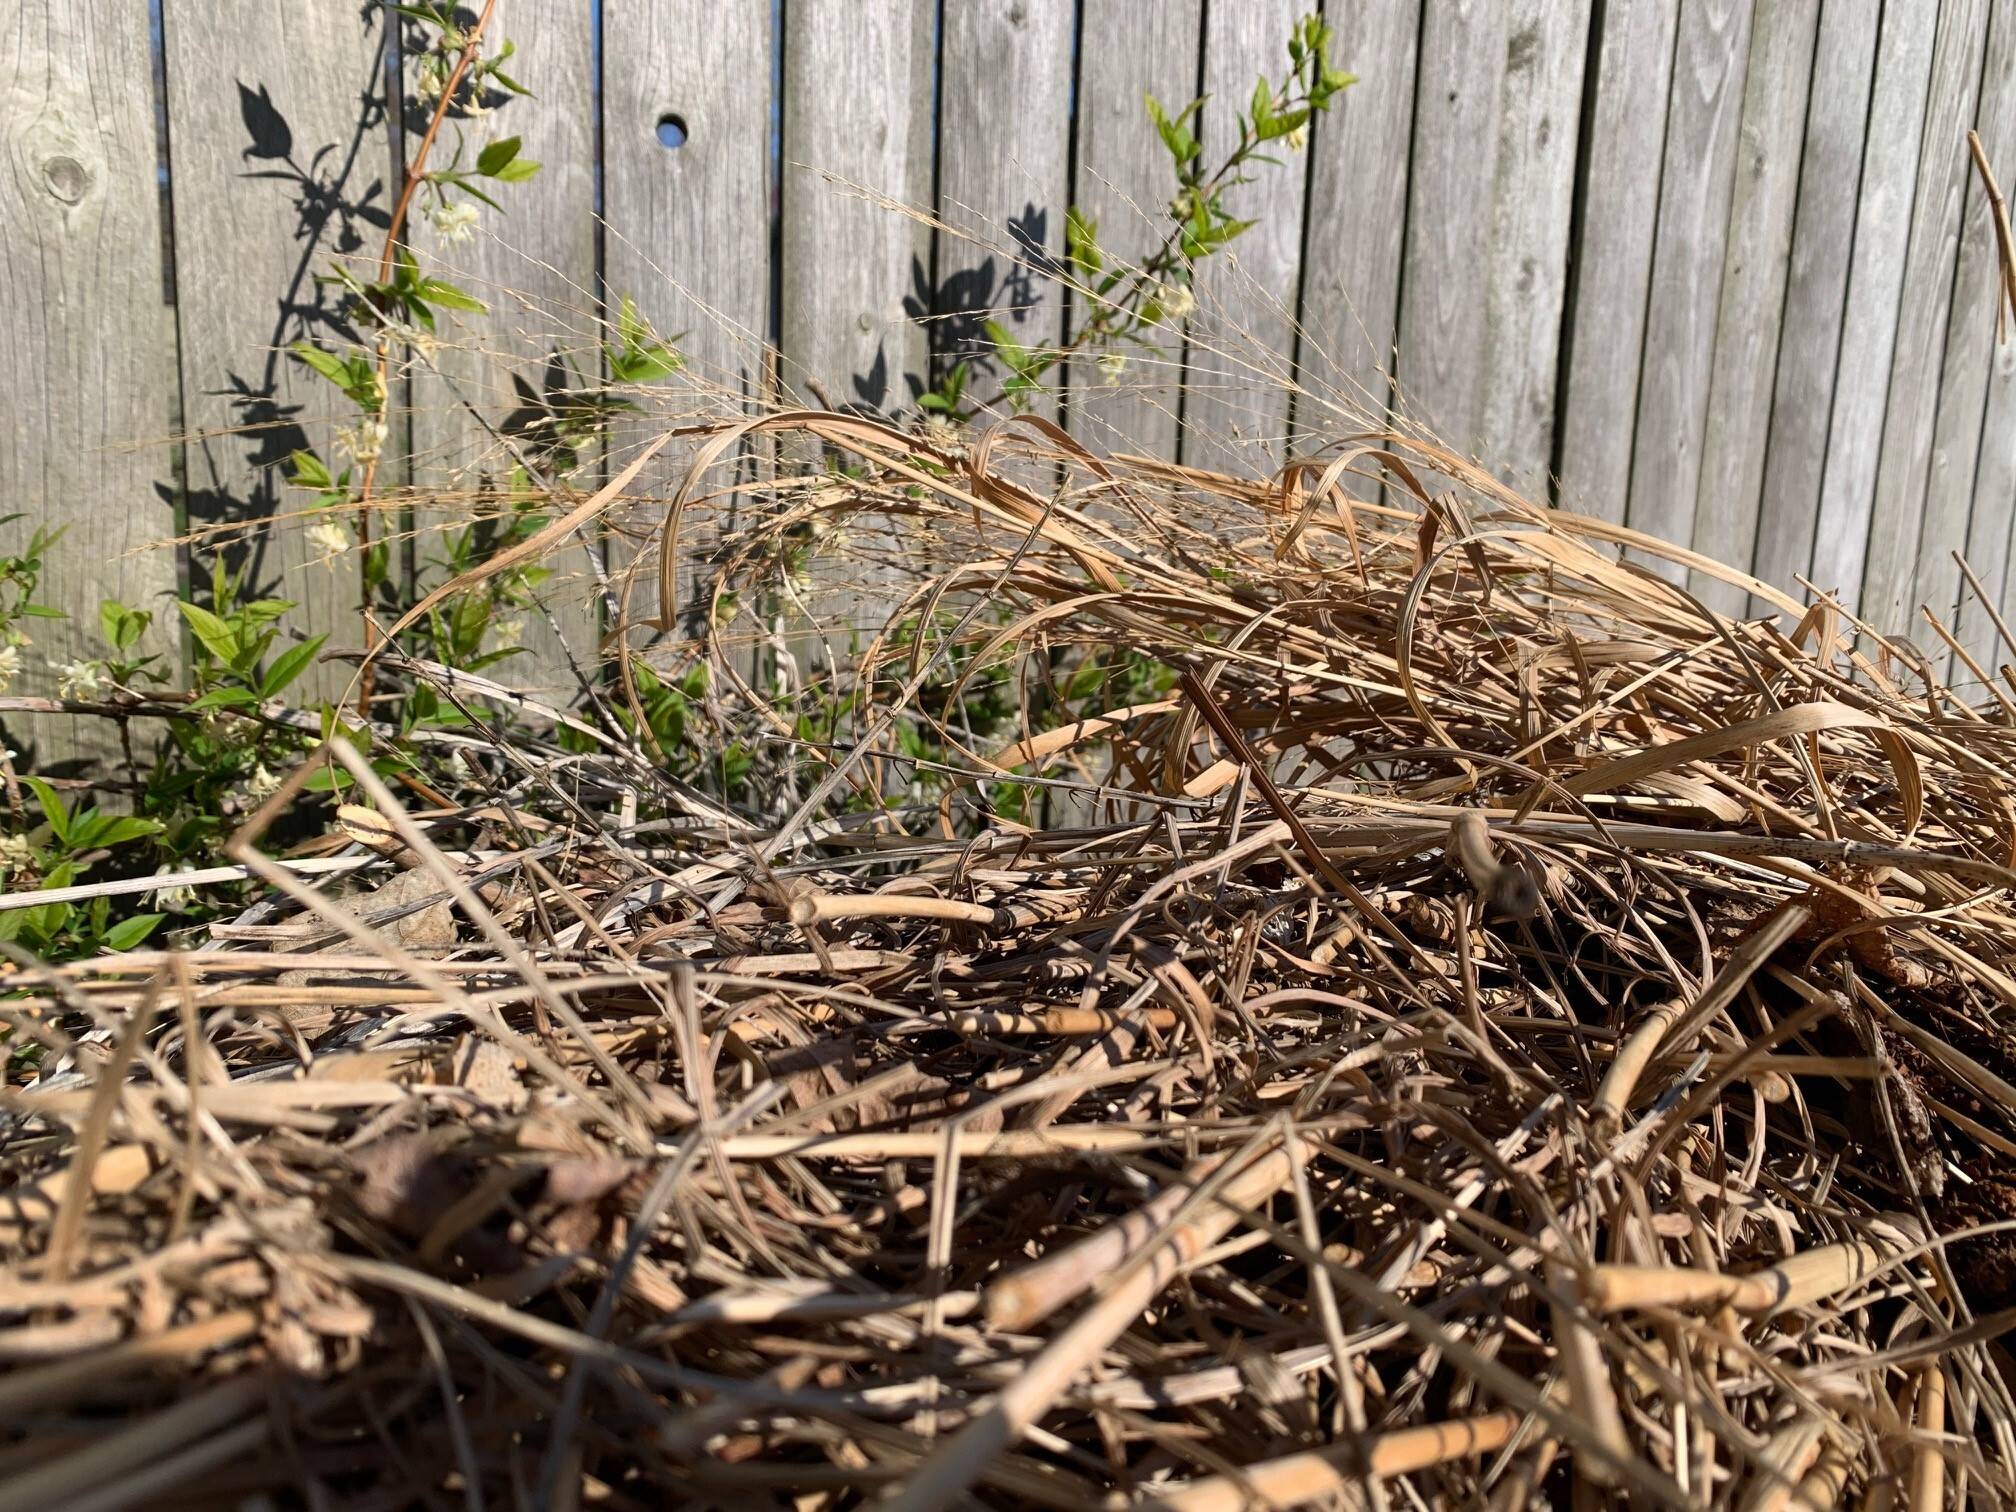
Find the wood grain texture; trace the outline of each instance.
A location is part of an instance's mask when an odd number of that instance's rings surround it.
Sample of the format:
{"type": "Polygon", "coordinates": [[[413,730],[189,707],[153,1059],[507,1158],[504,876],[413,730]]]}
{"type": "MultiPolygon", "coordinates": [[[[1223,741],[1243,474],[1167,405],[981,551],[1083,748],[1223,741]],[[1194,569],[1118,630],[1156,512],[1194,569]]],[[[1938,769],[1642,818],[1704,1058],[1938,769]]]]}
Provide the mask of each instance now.
{"type": "Polygon", "coordinates": [[[1910,238],[1913,203],[1931,69],[1936,15],[1935,0],[1896,0],[1884,9],[1856,217],[1854,243],[1813,556],[1813,581],[1820,590],[1860,596],[1910,238]]]}
{"type": "MultiPolygon", "coordinates": [[[[1947,654],[1942,641],[1917,618],[1922,597],[1917,571],[1923,546],[1950,565],[1950,553],[1964,544],[1966,515],[1942,489],[1936,515],[1928,512],[1940,389],[1963,208],[1975,174],[1964,136],[1975,120],[1983,50],[1989,23],[1987,0],[1944,0],[1940,7],[1888,395],[1859,606],[1877,625],[1911,634],[1943,664],[1947,654]]],[[[1948,459],[1973,473],[1972,457],[1948,459]]]]}
{"type": "MultiPolygon", "coordinates": [[[[175,535],[168,447],[175,379],[173,323],[163,297],[160,195],[157,189],[152,71],[145,9],[119,0],[13,0],[0,15],[0,141],[6,152],[0,188],[0,324],[11,364],[9,436],[0,449],[0,513],[26,516],[0,529],[0,552],[18,553],[36,527],[64,527],[65,537],[49,554],[39,601],[66,611],[69,620],[30,619],[19,625],[34,643],[18,650],[24,673],[12,691],[53,696],[60,664],[102,654],[97,605],[106,596],[152,610],[158,625],[146,648],[173,654],[177,643],[174,553],[142,548],[175,535]]],[[[113,754],[116,735],[105,721],[9,721],[0,737],[31,770],[113,754]]]]}
{"type": "MultiPolygon", "coordinates": [[[[1821,11],[1806,118],[1792,247],[1784,300],[1753,564],[1757,576],[1787,589],[1811,569],[1847,295],[1867,119],[1876,66],[1878,10],[1849,0],[1827,0],[1821,11]]],[[[1753,600],[1750,613],[1771,613],[1761,601],[1753,600]]]]}
{"type": "MultiPolygon", "coordinates": [[[[1268,475],[1284,460],[1293,380],[1294,320],[1301,271],[1303,214],[1307,182],[1306,159],[1290,145],[1278,140],[1267,149],[1280,165],[1258,165],[1253,182],[1228,190],[1223,201],[1232,215],[1258,223],[1197,269],[1198,311],[1190,323],[1181,459],[1187,463],[1252,476],[1268,475]]],[[[1235,143],[1233,113],[1248,109],[1258,77],[1277,87],[1289,64],[1285,44],[1302,9],[1298,0],[1255,0],[1247,5],[1210,7],[1205,36],[1205,106],[1201,132],[1206,158],[1221,159],[1235,143]]]]}
{"type": "MultiPolygon", "coordinates": [[[[1071,192],[1070,120],[1075,8],[1069,0],[1017,0],[1007,5],[957,0],[944,8],[938,169],[939,217],[954,233],[939,233],[932,287],[910,286],[909,293],[934,314],[929,334],[935,376],[960,359],[976,358],[967,397],[982,400],[995,394],[1005,373],[985,357],[991,350],[980,327],[985,319],[999,320],[1026,346],[1053,346],[1063,340],[1064,290],[1044,270],[1064,254],[1064,220],[1071,192]]],[[[1058,401],[1051,391],[1031,406],[1036,413],[1055,419],[1058,401]]]]}
{"type": "Polygon", "coordinates": [[[924,328],[905,307],[904,298],[930,263],[930,233],[909,216],[861,195],[854,185],[909,206],[928,206],[932,189],[931,102],[933,11],[930,4],[909,0],[860,7],[816,2],[786,9],[782,281],[782,346],[787,384],[815,380],[840,406],[889,415],[910,404],[927,371],[924,328]]]}
{"type": "MultiPolygon", "coordinates": [[[[1949,510],[1967,510],[1964,555],[2007,621],[2011,621],[2010,562],[2016,495],[2016,339],[1998,338],[1999,258],[1987,196],[1977,178],[1971,184],[1962,234],[1927,504],[1927,525],[1949,510]]],[[[1976,128],[2005,196],[2016,179],[2016,10],[1996,6],[1991,19],[1976,128]]],[[[2002,643],[1987,608],[1967,593],[1957,617],[1959,638],[1992,675],[2001,664],[2016,664],[2016,648],[2002,643]]],[[[1920,544],[1919,570],[1922,594],[1941,615],[1961,594],[1959,572],[1949,559],[1941,564],[1920,544]]]]}
{"type": "Polygon", "coordinates": [[[1630,480],[1632,442],[1665,138],[1665,111],[1647,102],[1663,102],[1669,94],[1678,11],[1677,0],[1648,0],[1642,4],[1604,7],[1589,139],[1581,239],[1576,251],[1571,322],[1562,396],[1559,501],[1568,508],[1619,523],[1624,519],[1630,480]]]}
{"type": "MultiPolygon", "coordinates": [[[[315,281],[341,258],[373,278],[397,192],[385,110],[385,13],[334,0],[276,7],[261,0],[163,0],[184,418],[192,438],[185,455],[191,528],[275,519],[249,540],[247,590],[296,602],[289,626],[300,634],[328,632],[331,650],[362,645],[357,554],[333,555],[306,537],[311,496],[286,484],[284,463],[296,448],[312,448],[337,470],[347,464],[334,433],[357,419],[350,401],[286,352],[297,339],[344,351],[360,349],[338,292],[315,281]]],[[[300,680],[303,697],[336,697],[348,681],[348,669],[326,664],[300,680]]],[[[372,525],[380,537],[397,518],[386,514],[372,525]]]]}
{"type": "MultiPolygon", "coordinates": [[[[611,0],[604,8],[603,66],[604,242],[606,293],[611,317],[627,294],[658,333],[675,340],[688,366],[679,382],[625,390],[644,412],[612,438],[606,465],[623,467],[633,450],[693,413],[738,413],[760,390],[770,326],[772,177],[770,165],[773,32],[769,5],[716,7],[701,0],[611,0]],[[660,143],[659,123],[669,117],[683,124],[686,139],[676,149],[660,143]]],[[[640,476],[611,556],[620,563],[644,562],[688,455],[669,447],[640,476]]],[[[703,560],[721,523],[708,511],[686,530],[686,561],[703,560]]],[[[655,591],[633,578],[631,616],[650,612],[655,591]]],[[[694,573],[682,574],[682,600],[690,599],[694,573]]],[[[722,468],[721,482],[733,481],[731,467],[722,468]]]]}
{"type": "Polygon", "coordinates": [[[1313,126],[1300,324],[1302,329],[1295,424],[1306,444],[1385,422],[1390,398],[1406,220],[1420,0],[1396,0],[1388,5],[1348,7],[1334,25],[1333,59],[1358,77],[1313,126]]]}
{"type": "MultiPolygon", "coordinates": [[[[1800,157],[1819,15],[1817,6],[1778,5],[1758,9],[1751,41],[1712,361],[1710,389],[1692,541],[1695,551],[1747,569],[1754,550],[1800,171],[1800,157]]],[[[1718,611],[1740,616],[1747,607],[1748,594],[1697,572],[1689,585],[1695,594],[1718,611]]]]}
{"type": "Polygon", "coordinates": [[[1474,454],[1484,440],[1479,356],[1485,345],[1490,236],[1509,18],[1498,0],[1424,0],[1396,370],[1396,412],[1462,454],[1474,454]]]}
{"type": "Polygon", "coordinates": [[[1516,0],[1507,6],[1508,28],[1486,271],[1486,319],[1479,404],[1480,446],[1494,474],[1533,498],[1548,496],[1581,98],[1590,20],[1589,0],[1516,0]]]}
{"type": "MultiPolygon", "coordinates": [[[[517,98],[498,89],[486,99],[490,115],[461,123],[471,161],[482,143],[518,136],[524,156],[542,164],[535,178],[487,188],[504,213],[483,208],[474,235],[446,241],[425,211],[415,216],[411,241],[424,268],[458,283],[490,306],[488,314],[444,314],[444,343],[432,363],[416,364],[409,385],[419,558],[441,555],[432,530],[452,523],[471,506],[497,507],[484,493],[506,483],[515,462],[490,429],[504,432],[541,464],[538,427],[548,386],[573,384],[559,358],[590,379],[599,369],[594,167],[597,130],[589,6],[583,2],[500,8],[497,39],[515,44],[512,72],[533,94],[517,98]],[[427,508],[436,495],[445,508],[427,508]]],[[[589,669],[595,665],[599,614],[592,574],[571,542],[544,564],[556,574],[538,593],[552,619],[534,607],[523,615],[525,653],[496,664],[494,674],[516,686],[570,696],[579,689],[565,651],[589,669]]],[[[406,104],[409,145],[426,122],[409,59],[406,104]]],[[[591,454],[583,480],[593,480],[591,454]]]]}
{"type": "MultiPolygon", "coordinates": [[[[1706,0],[1682,8],[1676,42],[1642,372],[1639,387],[1627,521],[1632,527],[1668,541],[1690,542],[1701,476],[1717,318],[1749,52],[1750,8],[1738,0],[1706,0]]],[[[1685,572],[1662,560],[1648,564],[1663,575],[1682,578],[1685,572]]]]}
{"type": "MultiPolygon", "coordinates": [[[[1176,186],[1171,160],[1145,110],[1144,94],[1154,94],[1173,114],[1198,94],[1202,0],[1173,0],[1150,6],[1123,0],[1084,0],[1079,54],[1077,159],[1074,175],[1074,200],[1098,225],[1101,244],[1130,264],[1139,264],[1161,243],[1169,228],[1166,208],[1176,186]]],[[[1128,367],[1121,381],[1110,384],[1090,360],[1071,363],[1069,411],[1074,432],[1095,449],[1173,457],[1176,449],[1182,354],[1182,331],[1164,326],[1153,345],[1127,348],[1128,367]]]]}

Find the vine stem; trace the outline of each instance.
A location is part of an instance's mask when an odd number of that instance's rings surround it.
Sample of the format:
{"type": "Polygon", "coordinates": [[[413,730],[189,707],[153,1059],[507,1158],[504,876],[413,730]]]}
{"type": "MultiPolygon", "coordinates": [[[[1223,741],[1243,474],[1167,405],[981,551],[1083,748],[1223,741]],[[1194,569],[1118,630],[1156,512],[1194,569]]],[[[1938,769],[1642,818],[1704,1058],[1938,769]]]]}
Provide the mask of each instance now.
{"type": "MultiPolygon", "coordinates": [[[[389,224],[379,264],[378,283],[389,282],[414,197],[425,178],[425,166],[460,88],[479,53],[482,38],[493,17],[499,0],[486,0],[479,17],[465,35],[458,57],[411,163],[406,168],[400,194],[389,224]]],[[[375,650],[379,639],[372,613],[371,586],[368,573],[363,578],[359,605],[365,660],[360,670],[357,710],[359,717],[368,721],[374,686],[374,662],[367,654],[375,650]]],[[[370,512],[380,454],[375,453],[364,461],[357,507],[357,526],[360,549],[367,564],[372,543],[370,512]]],[[[391,338],[381,334],[377,349],[377,376],[381,407],[386,402],[391,338]]],[[[403,76],[394,81],[393,101],[404,103],[404,85],[403,76]]]]}

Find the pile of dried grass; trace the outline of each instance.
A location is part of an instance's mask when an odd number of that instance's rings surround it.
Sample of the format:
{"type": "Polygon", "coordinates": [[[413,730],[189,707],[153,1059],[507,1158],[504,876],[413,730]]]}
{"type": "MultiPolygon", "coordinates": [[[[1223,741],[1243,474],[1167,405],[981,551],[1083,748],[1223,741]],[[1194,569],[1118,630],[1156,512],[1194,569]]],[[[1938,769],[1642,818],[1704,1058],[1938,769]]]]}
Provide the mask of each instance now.
{"type": "MultiPolygon", "coordinates": [[[[636,751],[506,750],[524,780],[477,811],[409,818],[340,741],[370,801],[345,814],[354,854],[406,867],[371,898],[313,890],[256,849],[283,788],[238,843],[279,892],[204,949],[16,971],[0,1013],[44,1053],[7,1087],[4,1507],[218,1506],[263,1494],[342,1507],[717,1504],[1084,1505],[1522,1505],[1584,1489],[1650,1505],[1823,1506],[1881,1491],[1921,1509],[2016,1492],[2016,1422],[1999,1334],[2016,1316],[2016,1054],[2013,710],[1927,685],[1907,655],[1682,552],[1668,560],[1737,581],[1792,619],[1732,625],[1613,551],[1627,531],[1531,508],[1447,454],[1395,437],[1334,450],[1267,483],[1089,456],[1040,426],[1009,425],[964,454],[857,420],[797,414],[762,422],[786,455],[816,442],[848,466],[736,484],[717,466],[692,485],[775,501],[719,570],[714,653],[724,680],[747,666],[726,595],[795,604],[806,545],[911,633],[871,644],[846,692],[857,738],[821,746],[744,682],[744,713],[818,779],[765,812],[731,812],[658,781],[636,751]],[[979,678],[1031,694],[1084,648],[1117,643],[1183,677],[1150,701],[982,745],[963,708],[979,678]],[[901,721],[936,732],[933,801],[902,808],[901,721]],[[598,822],[581,795],[628,793],[674,817],[628,827],[598,822]],[[997,814],[1003,782],[1035,783],[1057,819],[1031,828],[997,814]]],[[[813,627],[779,617],[765,631],[803,660],[813,627]]],[[[748,438],[738,426],[710,438],[703,470],[748,438]]]]}

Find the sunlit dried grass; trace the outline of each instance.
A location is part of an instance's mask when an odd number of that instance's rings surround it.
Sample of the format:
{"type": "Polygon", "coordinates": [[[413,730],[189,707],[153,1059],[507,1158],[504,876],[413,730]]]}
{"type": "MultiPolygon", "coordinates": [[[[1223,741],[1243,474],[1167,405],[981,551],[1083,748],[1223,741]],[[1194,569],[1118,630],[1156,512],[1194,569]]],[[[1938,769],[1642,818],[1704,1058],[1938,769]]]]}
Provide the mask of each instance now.
{"type": "MultiPolygon", "coordinates": [[[[220,1505],[262,1493],[362,1506],[725,1503],[988,1505],[1501,1505],[1627,1492],[1634,1504],[1782,1507],[1890,1493],[1919,1508],[2009,1497],[2015,1422],[1999,1336],[2016,1317],[2016,1059],[2003,1025],[2016,1001],[2012,710],[1970,705],[1843,616],[1614,526],[1539,509],[1419,439],[1361,436],[1257,480],[1092,453],[1038,423],[929,443],[871,420],[797,410],[678,433],[688,484],[641,526],[627,633],[675,601],[696,512],[748,508],[700,579],[711,605],[673,645],[716,669],[708,727],[755,746],[766,785],[735,807],[670,780],[650,752],[599,724],[588,755],[535,735],[497,744],[506,780],[475,808],[410,816],[343,742],[332,749],[364,788],[344,836],[393,880],[343,897],[267,860],[258,842],[305,772],[255,815],[233,853],[276,891],[202,950],[16,969],[5,1017],[40,1056],[8,1085],[5,1506],[220,1505]],[[1147,698],[1089,713],[1045,686],[1108,646],[1182,674],[1147,698]],[[1625,544],[1732,582],[1787,617],[1739,625],[1617,554],[1625,544]],[[981,692],[1019,714],[1001,731],[973,717],[981,692]],[[808,734],[817,700],[845,716],[808,734]]],[[[574,503],[527,557],[617,509],[647,458],[574,503]]]]}

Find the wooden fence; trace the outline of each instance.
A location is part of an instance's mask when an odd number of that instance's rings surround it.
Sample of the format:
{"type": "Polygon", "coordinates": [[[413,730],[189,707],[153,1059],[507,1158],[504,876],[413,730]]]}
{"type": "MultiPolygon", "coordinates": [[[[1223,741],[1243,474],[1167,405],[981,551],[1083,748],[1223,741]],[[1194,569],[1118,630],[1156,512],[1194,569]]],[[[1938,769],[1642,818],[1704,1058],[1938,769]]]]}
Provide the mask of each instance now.
{"type": "MultiPolygon", "coordinates": [[[[2016,4],[1964,0],[1325,0],[1338,60],[1360,77],[1298,155],[1237,193],[1260,226],[1204,274],[1190,345],[1113,388],[1078,370],[1063,414],[1090,442],[1260,470],[1341,427],[1344,404],[1418,418],[1525,488],[1785,581],[1807,573],[1887,629],[1910,628],[1921,601],[1954,622],[1963,550],[1998,603],[2016,592],[2008,561],[2016,468],[2016,347],[1996,340],[1996,242],[1964,138],[1975,127],[2005,179],[2016,180],[2016,4]],[[1229,378],[1229,334],[1274,383],[1229,378]]],[[[535,97],[505,101],[478,134],[520,134],[546,170],[511,191],[509,217],[473,247],[425,249],[473,282],[514,291],[411,395],[411,466],[452,465],[474,442],[468,420],[427,390],[459,375],[500,406],[514,403],[502,365],[537,363],[557,331],[592,353],[603,300],[628,291],[704,370],[753,392],[773,347],[785,385],[896,413],[994,309],[1027,344],[1061,339],[1072,312],[1045,272],[1075,203],[1120,251],[1151,246],[1170,180],[1141,96],[1243,101],[1259,72],[1278,73],[1298,0],[502,0],[499,24],[535,97]],[[937,209],[938,231],[877,199],[937,209]]],[[[153,0],[78,0],[0,0],[0,77],[8,171],[0,176],[0,326],[12,358],[12,422],[0,451],[0,508],[71,525],[50,570],[51,596],[77,618],[37,635],[52,662],[92,645],[100,596],[159,603],[176,585],[175,557],[136,549],[177,530],[275,509],[278,462],[335,423],[330,393],[281,354],[335,318],[314,274],[381,235],[410,129],[389,12],[364,0],[153,0]]],[[[268,542],[259,570],[343,643],[351,589],[292,531],[268,542]]],[[[1957,611],[1969,644],[1993,645],[1977,605],[1957,611]]],[[[1741,594],[1696,580],[1717,607],[1742,610],[1741,594]]],[[[1228,128],[1215,102],[1201,116],[1207,145],[1228,128]]]]}

